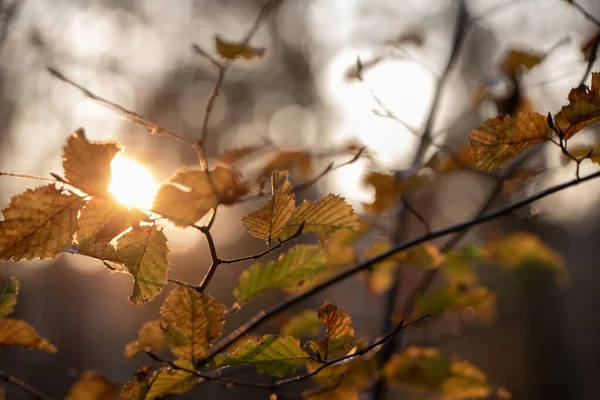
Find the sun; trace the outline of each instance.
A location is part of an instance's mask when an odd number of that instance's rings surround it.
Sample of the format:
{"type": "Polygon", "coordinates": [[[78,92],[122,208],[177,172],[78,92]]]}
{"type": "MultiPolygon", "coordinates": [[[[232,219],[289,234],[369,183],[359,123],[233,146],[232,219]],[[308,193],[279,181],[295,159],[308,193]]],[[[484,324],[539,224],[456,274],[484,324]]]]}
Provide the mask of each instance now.
{"type": "Polygon", "coordinates": [[[124,156],[119,153],[111,163],[112,179],[108,189],[118,201],[130,207],[135,207],[143,209],[150,209],[152,205],[156,192],[159,186],[148,169],[136,162],[124,156]]]}

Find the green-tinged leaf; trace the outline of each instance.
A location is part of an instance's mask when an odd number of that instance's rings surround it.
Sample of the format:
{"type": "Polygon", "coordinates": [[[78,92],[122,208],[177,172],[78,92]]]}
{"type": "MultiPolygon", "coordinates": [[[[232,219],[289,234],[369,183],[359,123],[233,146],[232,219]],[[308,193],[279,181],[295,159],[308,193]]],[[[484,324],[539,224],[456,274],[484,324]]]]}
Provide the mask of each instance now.
{"type": "MultiPolygon", "coordinates": [[[[155,376],[153,378],[149,389],[144,400],[152,400],[170,395],[185,393],[193,388],[198,382],[198,378],[193,373],[179,369],[177,369],[164,367],[157,371],[155,376]]],[[[176,366],[190,370],[194,370],[194,366],[189,362],[175,362],[176,366]]]]}
{"type": "Polygon", "coordinates": [[[428,243],[424,243],[397,254],[396,259],[406,264],[427,269],[434,269],[440,267],[443,263],[445,259],[445,255],[440,252],[437,247],[428,243]]]}
{"type": "Polygon", "coordinates": [[[40,336],[35,329],[31,325],[24,321],[14,319],[4,318],[0,320],[0,346],[22,346],[31,349],[35,349],[53,353],[57,351],[56,347],[40,336]]]}
{"type": "Polygon", "coordinates": [[[332,304],[326,302],[318,311],[318,319],[327,327],[326,331],[325,340],[316,342],[311,340],[309,343],[314,351],[320,355],[321,359],[325,361],[335,359],[347,355],[354,345],[354,331],[350,316],[344,311],[332,304]]]}
{"type": "Polygon", "coordinates": [[[161,310],[161,315],[168,323],[165,334],[167,342],[172,351],[179,359],[192,362],[193,365],[197,359],[204,357],[213,340],[220,336],[225,314],[226,307],[210,296],[184,287],[178,286],[169,293],[161,310]]]}
{"type": "Polygon", "coordinates": [[[12,313],[17,302],[17,297],[19,290],[20,285],[18,281],[14,277],[10,277],[0,297],[0,318],[3,318],[7,316],[12,313]]]}
{"type": "Polygon", "coordinates": [[[89,142],[86,137],[83,129],[79,128],[68,140],[64,148],[63,157],[63,165],[65,178],[74,186],[88,194],[92,195],[96,194],[103,195],[106,193],[112,177],[110,165],[114,157],[121,149],[113,142],[100,143],[102,142],[89,142]]]}
{"type": "Polygon", "coordinates": [[[117,398],[119,393],[120,388],[115,384],[111,382],[98,372],[94,371],[85,371],[72,385],[69,390],[66,400],[113,400],[117,398]]]}
{"type": "Polygon", "coordinates": [[[291,317],[281,328],[281,333],[284,335],[299,337],[316,336],[320,331],[322,326],[315,310],[306,310],[291,317]]]}
{"type": "Polygon", "coordinates": [[[364,220],[359,219],[358,224],[358,228],[355,230],[345,229],[339,230],[332,234],[327,240],[324,247],[325,254],[328,268],[337,268],[350,265],[355,264],[357,260],[356,253],[353,247],[353,245],[370,231],[370,224],[364,220]]]}
{"type": "Polygon", "coordinates": [[[139,331],[137,340],[126,345],[125,350],[125,357],[130,358],[141,352],[145,351],[145,349],[149,349],[154,352],[160,351],[166,344],[165,336],[160,321],[154,320],[155,321],[150,321],[143,324],[139,331]]]}
{"type": "Polygon", "coordinates": [[[302,283],[302,281],[316,274],[324,268],[324,257],[322,249],[316,245],[297,245],[274,261],[264,265],[258,263],[243,271],[238,284],[234,291],[234,294],[239,302],[244,303],[267,290],[275,288],[290,288],[302,283]]]}
{"type": "Polygon", "coordinates": [[[93,197],[85,206],[81,212],[78,221],[77,239],[79,243],[80,253],[92,255],[97,254],[102,254],[106,246],[117,236],[131,227],[136,226],[145,218],[145,214],[138,210],[134,209],[130,209],[113,199],[105,197],[93,197]]]}
{"type": "Polygon", "coordinates": [[[563,139],[568,139],[584,128],[599,121],[600,121],[600,73],[595,71],[592,75],[591,87],[583,86],[578,87],[571,90],[568,96],[569,104],[562,107],[561,111],[555,115],[554,120],[555,126],[563,135],[563,139]]]}
{"type": "Polygon", "coordinates": [[[512,119],[507,115],[502,115],[486,120],[471,132],[469,140],[472,155],[478,168],[485,171],[491,172],[504,166],[516,156],[530,146],[549,140],[552,132],[548,126],[546,116],[533,112],[523,112],[517,114],[516,118],[512,119]]]}
{"type": "Polygon", "coordinates": [[[228,59],[234,59],[243,58],[247,60],[251,60],[258,57],[259,58],[263,56],[265,52],[265,48],[255,48],[243,43],[239,43],[222,40],[219,36],[215,36],[215,47],[218,54],[222,57],[228,59]]]}
{"type": "Polygon", "coordinates": [[[109,246],[103,255],[93,255],[106,260],[122,263],[134,277],[134,283],[133,292],[129,299],[133,304],[142,304],[152,300],[163,291],[163,286],[167,281],[167,276],[169,267],[168,260],[169,251],[166,238],[162,230],[155,225],[135,226],[117,240],[116,250],[109,246]]]}
{"type": "Polygon", "coordinates": [[[242,177],[239,172],[223,167],[217,167],[209,173],[198,170],[182,170],[176,173],[167,184],[162,185],[154,199],[153,211],[166,217],[178,226],[185,227],[195,223],[213,208],[220,204],[232,204],[248,192],[248,184],[241,181],[242,177]]]}
{"type": "Polygon", "coordinates": [[[149,365],[151,366],[146,366],[135,372],[133,381],[129,382],[123,387],[120,395],[118,400],[144,400],[150,388],[150,385],[148,380],[148,376],[150,372],[154,365],[149,365]]]}
{"type": "Polygon", "coordinates": [[[471,363],[467,361],[454,359],[450,367],[450,378],[443,382],[441,386],[441,391],[445,394],[445,398],[449,400],[476,399],[485,399],[492,395],[492,389],[485,374],[471,363]]]}
{"type": "Polygon", "coordinates": [[[478,277],[471,265],[468,259],[464,256],[462,252],[453,251],[447,254],[445,261],[442,267],[442,272],[451,285],[460,285],[471,286],[477,283],[478,277]]]}
{"type": "Polygon", "coordinates": [[[54,258],[59,255],[62,250],[71,248],[73,241],[73,237],[77,228],[77,218],[79,211],[84,206],[85,200],[75,195],[63,193],[52,184],[34,189],[30,189],[16,196],[12,197],[8,207],[3,210],[4,221],[0,221],[0,260],[43,259],[54,258]]]}
{"type": "Polygon", "coordinates": [[[446,286],[432,293],[419,296],[416,301],[416,305],[419,313],[427,314],[438,315],[444,312],[461,312],[467,308],[471,308],[477,318],[485,322],[491,321],[495,316],[496,295],[488,289],[482,286],[471,289],[466,289],[459,286],[446,286]]]}
{"type": "Polygon", "coordinates": [[[273,171],[271,179],[272,181],[272,195],[270,200],[264,205],[241,219],[242,223],[253,236],[259,238],[264,239],[270,242],[281,234],[295,209],[295,197],[291,190],[292,187],[288,180],[288,171],[273,171]]]}
{"type": "Polygon", "coordinates": [[[510,269],[516,270],[526,268],[544,268],[550,270],[554,275],[559,283],[565,282],[567,278],[565,267],[564,257],[549,246],[544,243],[537,235],[527,232],[517,232],[497,241],[493,241],[488,244],[488,248],[491,258],[497,262],[500,266],[510,269]]]}
{"type": "Polygon", "coordinates": [[[301,366],[311,360],[309,355],[300,348],[300,344],[298,340],[290,336],[270,335],[266,335],[257,340],[251,339],[241,344],[236,350],[231,353],[218,355],[215,359],[215,364],[219,367],[242,364],[250,364],[256,366],[258,372],[268,374],[275,377],[282,377],[288,373],[296,371],[301,366]]]}
{"type": "Polygon", "coordinates": [[[304,224],[303,232],[312,232],[316,234],[320,242],[323,243],[336,231],[342,229],[350,229],[354,230],[360,227],[358,215],[354,211],[352,207],[341,197],[332,194],[322,197],[315,203],[305,199],[293,214],[287,226],[281,235],[282,239],[288,238],[294,235],[298,230],[301,224],[304,224]]]}

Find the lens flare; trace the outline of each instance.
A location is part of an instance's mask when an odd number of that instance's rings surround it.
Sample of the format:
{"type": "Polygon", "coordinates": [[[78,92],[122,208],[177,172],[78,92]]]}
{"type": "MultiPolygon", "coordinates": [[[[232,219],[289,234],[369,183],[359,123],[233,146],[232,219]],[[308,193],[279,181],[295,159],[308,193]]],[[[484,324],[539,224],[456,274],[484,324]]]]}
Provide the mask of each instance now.
{"type": "Polygon", "coordinates": [[[155,194],[159,186],[148,169],[136,162],[119,154],[111,162],[112,179],[108,189],[115,197],[120,202],[130,207],[135,207],[145,209],[151,208],[155,194]]]}

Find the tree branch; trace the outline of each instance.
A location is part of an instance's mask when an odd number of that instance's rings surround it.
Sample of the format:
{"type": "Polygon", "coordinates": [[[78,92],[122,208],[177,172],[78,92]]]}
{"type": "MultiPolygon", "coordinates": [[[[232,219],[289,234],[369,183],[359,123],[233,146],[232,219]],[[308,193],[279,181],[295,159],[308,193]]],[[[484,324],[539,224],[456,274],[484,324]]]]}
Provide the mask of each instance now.
{"type": "Polygon", "coordinates": [[[39,400],[54,400],[54,398],[36,389],[27,383],[21,380],[2,371],[0,371],[0,379],[1,379],[24,391],[28,393],[35,398],[39,400]]]}

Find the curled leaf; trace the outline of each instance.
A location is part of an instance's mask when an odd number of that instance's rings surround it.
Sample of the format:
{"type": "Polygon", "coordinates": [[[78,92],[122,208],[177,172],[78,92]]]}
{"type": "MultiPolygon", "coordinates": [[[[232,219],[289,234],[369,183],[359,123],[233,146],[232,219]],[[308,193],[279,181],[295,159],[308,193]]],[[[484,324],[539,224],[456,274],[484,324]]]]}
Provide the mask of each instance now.
{"type": "Polygon", "coordinates": [[[554,120],[556,128],[562,133],[564,139],[568,139],[584,128],[599,121],[600,121],[600,73],[595,71],[592,75],[591,87],[583,86],[572,89],[568,96],[569,104],[565,106],[555,115],[554,120]]]}
{"type": "Polygon", "coordinates": [[[335,359],[346,355],[354,345],[354,330],[351,319],[347,313],[334,305],[327,302],[318,310],[318,319],[327,327],[326,332],[325,339],[317,342],[311,340],[309,343],[314,350],[319,354],[321,359],[325,361],[335,359]]]}

